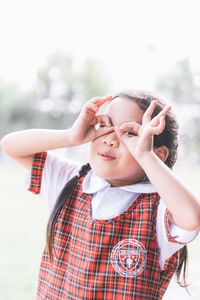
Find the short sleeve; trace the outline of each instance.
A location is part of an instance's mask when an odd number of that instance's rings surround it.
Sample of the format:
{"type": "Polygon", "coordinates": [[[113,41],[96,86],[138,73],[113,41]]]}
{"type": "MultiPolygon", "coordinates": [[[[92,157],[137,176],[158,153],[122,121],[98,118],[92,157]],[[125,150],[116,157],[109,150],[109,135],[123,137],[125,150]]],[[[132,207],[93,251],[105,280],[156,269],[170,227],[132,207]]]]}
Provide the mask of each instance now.
{"type": "Polygon", "coordinates": [[[43,152],[39,153],[36,153],[33,158],[33,162],[31,171],[31,175],[30,173],[28,174],[32,176],[31,177],[31,179],[29,175],[29,182],[28,190],[35,194],[39,194],[41,189],[41,186],[43,171],[47,155],[47,152],[43,152]]]}
{"type": "Polygon", "coordinates": [[[165,212],[164,219],[165,229],[168,241],[170,242],[179,244],[184,245],[194,240],[197,235],[199,231],[200,230],[191,231],[185,230],[181,228],[174,224],[172,218],[171,214],[167,208],[166,207],[165,212]]]}
{"type": "Polygon", "coordinates": [[[54,154],[47,152],[41,152],[34,155],[32,167],[28,172],[25,181],[26,188],[34,194],[38,194],[43,201],[47,204],[49,213],[50,213],[60,193],[68,181],[77,174],[80,169],[81,164],[75,161],[61,158],[54,153],[54,154]]]}
{"type": "Polygon", "coordinates": [[[156,229],[158,245],[160,252],[160,260],[159,258],[161,270],[164,266],[164,264],[167,258],[171,257],[176,251],[180,249],[186,244],[192,241],[197,235],[199,231],[198,230],[192,231],[188,231],[181,228],[177,226],[172,222],[171,223],[170,214],[165,204],[161,198],[158,206],[157,219],[156,229]]]}

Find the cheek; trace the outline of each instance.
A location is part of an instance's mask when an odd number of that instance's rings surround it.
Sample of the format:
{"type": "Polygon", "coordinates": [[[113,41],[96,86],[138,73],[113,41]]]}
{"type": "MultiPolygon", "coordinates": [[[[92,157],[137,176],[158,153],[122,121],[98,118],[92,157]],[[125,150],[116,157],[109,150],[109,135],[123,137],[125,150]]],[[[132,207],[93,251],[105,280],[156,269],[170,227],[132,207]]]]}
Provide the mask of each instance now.
{"type": "Polygon", "coordinates": [[[120,153],[121,151],[121,156],[124,161],[126,161],[130,162],[130,163],[135,161],[134,157],[133,156],[129,151],[123,142],[122,142],[120,146],[120,151],[121,149],[120,153]]]}
{"type": "Polygon", "coordinates": [[[121,159],[120,164],[121,164],[128,169],[134,168],[138,165],[139,165],[135,159],[125,147],[124,146],[123,151],[121,155],[121,159]]]}
{"type": "Polygon", "coordinates": [[[90,151],[94,152],[98,150],[101,145],[102,145],[103,141],[102,137],[99,137],[97,138],[91,142],[90,151]]]}
{"type": "Polygon", "coordinates": [[[97,140],[96,140],[92,142],[91,142],[89,154],[89,160],[91,160],[91,158],[92,158],[96,155],[98,146],[97,140]]]}

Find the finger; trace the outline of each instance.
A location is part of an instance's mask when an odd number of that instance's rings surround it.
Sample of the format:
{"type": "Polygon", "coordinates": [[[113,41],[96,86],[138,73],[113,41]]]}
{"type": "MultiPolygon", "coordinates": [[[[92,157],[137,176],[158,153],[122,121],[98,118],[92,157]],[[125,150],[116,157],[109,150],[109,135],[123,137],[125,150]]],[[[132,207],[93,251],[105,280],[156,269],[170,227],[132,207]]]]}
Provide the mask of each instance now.
{"type": "Polygon", "coordinates": [[[155,127],[152,128],[152,134],[154,135],[158,135],[162,133],[165,127],[165,117],[163,116],[161,116],[159,120],[159,125],[155,127]]]}
{"type": "Polygon", "coordinates": [[[116,126],[117,127],[114,127],[115,132],[119,140],[123,142],[122,143],[126,146],[127,146],[127,142],[129,141],[129,138],[123,134],[125,132],[121,130],[120,127],[116,126]]]}
{"type": "Polygon", "coordinates": [[[83,108],[83,112],[88,112],[93,111],[95,114],[98,110],[98,107],[93,103],[87,103],[83,108]]]}
{"type": "Polygon", "coordinates": [[[113,131],[115,129],[112,127],[100,127],[96,130],[96,134],[95,139],[99,137],[107,134],[113,131]]]}
{"type": "Polygon", "coordinates": [[[115,126],[114,129],[115,132],[119,139],[120,138],[121,138],[123,134],[123,131],[119,128],[121,127],[115,126]]]}
{"type": "Polygon", "coordinates": [[[136,133],[138,133],[141,126],[139,123],[135,122],[127,122],[123,124],[120,126],[120,129],[123,131],[129,129],[136,133]]]}
{"type": "Polygon", "coordinates": [[[152,119],[151,124],[154,126],[158,125],[160,121],[160,119],[163,115],[165,117],[170,110],[171,110],[171,106],[168,105],[164,107],[161,112],[152,119]]]}
{"type": "Polygon", "coordinates": [[[157,104],[157,100],[153,100],[150,104],[146,111],[145,112],[143,116],[142,121],[143,123],[147,123],[147,122],[151,121],[151,118],[154,110],[157,104]]]}
{"type": "Polygon", "coordinates": [[[89,100],[88,103],[94,103],[98,108],[105,103],[111,100],[112,99],[112,95],[106,95],[108,96],[100,97],[96,97],[89,100]]]}
{"type": "Polygon", "coordinates": [[[104,125],[108,127],[111,127],[111,123],[109,117],[106,115],[102,115],[104,114],[96,116],[96,119],[97,123],[100,123],[100,125],[104,125]]]}
{"type": "Polygon", "coordinates": [[[104,97],[96,104],[98,108],[99,107],[100,108],[103,104],[111,100],[112,99],[112,95],[111,95],[104,97]]]}

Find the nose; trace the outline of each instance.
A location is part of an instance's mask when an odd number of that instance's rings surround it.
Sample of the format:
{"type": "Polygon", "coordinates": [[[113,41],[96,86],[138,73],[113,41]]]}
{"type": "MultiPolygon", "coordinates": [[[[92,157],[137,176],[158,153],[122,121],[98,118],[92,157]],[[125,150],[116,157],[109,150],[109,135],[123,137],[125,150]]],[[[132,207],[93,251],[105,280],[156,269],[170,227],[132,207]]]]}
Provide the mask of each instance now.
{"type": "Polygon", "coordinates": [[[108,146],[116,148],[119,147],[119,140],[115,132],[116,131],[113,131],[104,136],[104,138],[103,143],[107,145],[108,146]]]}

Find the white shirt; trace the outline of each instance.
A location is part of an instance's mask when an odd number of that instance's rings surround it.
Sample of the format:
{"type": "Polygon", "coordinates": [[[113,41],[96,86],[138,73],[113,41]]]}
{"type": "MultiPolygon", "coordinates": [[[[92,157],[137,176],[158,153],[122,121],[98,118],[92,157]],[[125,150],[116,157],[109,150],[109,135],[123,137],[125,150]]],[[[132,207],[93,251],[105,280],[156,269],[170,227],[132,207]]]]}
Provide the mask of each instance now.
{"type": "MultiPolygon", "coordinates": [[[[119,215],[129,208],[130,206],[141,193],[152,193],[157,191],[149,181],[144,181],[136,184],[120,187],[111,187],[107,181],[95,175],[91,169],[84,179],[82,186],[83,192],[90,194],[93,194],[92,201],[92,208],[91,215],[93,219],[110,219],[119,215]]],[[[48,152],[42,176],[40,196],[47,204],[49,215],[61,191],[65,185],[71,178],[77,174],[80,169],[81,165],[80,163],[70,160],[60,158],[55,155],[48,152]]],[[[184,246],[178,243],[169,242],[167,238],[164,221],[164,217],[166,209],[166,205],[161,198],[158,206],[156,232],[159,250],[160,250],[160,255],[159,259],[161,270],[163,267],[166,259],[175,253],[176,251],[184,246]]],[[[171,222],[169,222],[170,234],[175,238],[177,242],[187,243],[194,239],[198,232],[198,230],[194,231],[187,231],[180,228],[171,222]]],[[[29,188],[31,176],[31,170],[29,170],[26,179],[26,187],[29,188]]]]}

